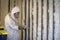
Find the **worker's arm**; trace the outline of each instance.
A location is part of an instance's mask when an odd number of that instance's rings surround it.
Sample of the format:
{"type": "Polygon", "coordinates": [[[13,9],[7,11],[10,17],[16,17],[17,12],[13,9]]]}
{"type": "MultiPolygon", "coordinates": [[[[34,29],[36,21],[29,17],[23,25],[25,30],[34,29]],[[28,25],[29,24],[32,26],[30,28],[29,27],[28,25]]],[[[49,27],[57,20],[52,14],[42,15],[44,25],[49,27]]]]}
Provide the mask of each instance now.
{"type": "Polygon", "coordinates": [[[14,29],[15,30],[21,30],[25,29],[25,27],[21,25],[22,26],[19,26],[10,22],[8,23],[10,24],[8,24],[10,28],[14,29]]]}
{"type": "Polygon", "coordinates": [[[18,25],[12,24],[14,23],[9,22],[8,25],[11,29],[18,30],[18,25]]]}

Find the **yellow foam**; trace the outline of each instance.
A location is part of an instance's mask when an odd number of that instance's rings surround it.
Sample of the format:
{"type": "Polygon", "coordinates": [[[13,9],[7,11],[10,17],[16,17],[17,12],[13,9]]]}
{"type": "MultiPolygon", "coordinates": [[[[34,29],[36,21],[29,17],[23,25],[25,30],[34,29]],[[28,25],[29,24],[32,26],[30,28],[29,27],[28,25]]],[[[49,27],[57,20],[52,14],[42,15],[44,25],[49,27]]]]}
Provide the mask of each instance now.
{"type": "Polygon", "coordinates": [[[4,28],[4,26],[0,26],[0,28],[4,28]]]}
{"type": "Polygon", "coordinates": [[[0,30],[0,34],[7,35],[8,33],[8,32],[4,30],[0,30]]]}

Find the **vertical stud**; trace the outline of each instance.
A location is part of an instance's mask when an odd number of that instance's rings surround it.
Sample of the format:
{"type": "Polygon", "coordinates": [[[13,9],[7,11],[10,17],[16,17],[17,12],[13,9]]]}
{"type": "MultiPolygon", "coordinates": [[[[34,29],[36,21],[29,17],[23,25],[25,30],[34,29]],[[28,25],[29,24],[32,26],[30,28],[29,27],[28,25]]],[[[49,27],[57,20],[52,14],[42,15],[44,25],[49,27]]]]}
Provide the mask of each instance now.
{"type": "Polygon", "coordinates": [[[53,11],[53,0],[49,0],[49,37],[48,35],[49,40],[53,40],[53,34],[54,36],[53,31],[53,14],[54,16],[53,11]]]}
{"type": "Polygon", "coordinates": [[[47,40],[48,39],[48,35],[47,37],[48,34],[47,31],[48,27],[47,24],[48,26],[47,21],[48,23],[47,16],[47,0],[44,0],[43,3],[44,4],[43,7],[43,40],[47,40]]]}
{"type": "Polygon", "coordinates": [[[41,40],[41,27],[42,27],[41,22],[41,18],[42,14],[41,16],[42,12],[42,2],[41,1],[43,0],[38,0],[38,40],[41,40]]]}

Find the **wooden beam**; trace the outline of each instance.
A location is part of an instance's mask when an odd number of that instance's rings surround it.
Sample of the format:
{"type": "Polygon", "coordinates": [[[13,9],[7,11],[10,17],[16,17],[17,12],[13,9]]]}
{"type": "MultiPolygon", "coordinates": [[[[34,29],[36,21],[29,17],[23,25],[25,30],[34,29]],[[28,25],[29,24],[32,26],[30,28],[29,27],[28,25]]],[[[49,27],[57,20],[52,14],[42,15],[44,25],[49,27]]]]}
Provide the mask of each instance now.
{"type": "Polygon", "coordinates": [[[42,2],[41,1],[43,0],[38,0],[38,40],[41,40],[41,27],[42,27],[41,22],[41,18],[42,14],[41,16],[42,12],[42,2]]]}
{"type": "MultiPolygon", "coordinates": [[[[28,27],[28,0],[26,0],[26,26],[28,27]]],[[[26,40],[28,40],[28,28],[26,30],[26,40]]]]}
{"type": "Polygon", "coordinates": [[[10,0],[10,12],[14,6],[14,0],[10,0]]]}
{"type": "Polygon", "coordinates": [[[37,19],[36,21],[37,17],[36,19],[37,14],[36,16],[37,12],[36,14],[37,10],[37,7],[36,2],[37,4],[36,0],[33,0],[33,40],[36,40],[36,36],[37,38],[36,33],[37,21],[36,23],[37,19]]]}
{"type": "Polygon", "coordinates": [[[32,0],[30,0],[30,40],[32,40],[33,36],[32,38],[33,35],[32,34],[32,11],[33,13],[32,6],[32,0]]]}
{"type": "Polygon", "coordinates": [[[37,7],[36,11],[37,9],[36,16],[36,40],[38,40],[38,0],[36,0],[36,5],[37,6],[36,9],[37,7]]]}
{"type": "Polygon", "coordinates": [[[43,3],[44,4],[43,7],[43,29],[44,27],[43,31],[43,35],[42,33],[43,37],[43,40],[48,40],[48,36],[46,35],[48,35],[47,31],[48,29],[48,25],[50,24],[47,24],[49,20],[47,18],[48,11],[46,10],[48,10],[47,7],[48,9],[47,4],[47,0],[44,0],[43,3]]]}
{"type": "Polygon", "coordinates": [[[53,0],[49,0],[49,34],[48,38],[49,40],[53,40],[53,34],[54,36],[53,31],[53,14],[54,16],[53,11],[53,0]]]}
{"type": "Polygon", "coordinates": [[[45,0],[41,0],[41,40],[43,40],[43,1],[45,0]]]}
{"type": "MultiPolygon", "coordinates": [[[[22,25],[25,25],[25,1],[27,0],[22,0],[22,25]]],[[[25,40],[25,35],[26,37],[25,33],[25,30],[23,30],[23,40],[25,40]]]]}
{"type": "Polygon", "coordinates": [[[30,0],[28,0],[28,29],[29,27],[28,32],[28,40],[30,40],[30,0]]]}

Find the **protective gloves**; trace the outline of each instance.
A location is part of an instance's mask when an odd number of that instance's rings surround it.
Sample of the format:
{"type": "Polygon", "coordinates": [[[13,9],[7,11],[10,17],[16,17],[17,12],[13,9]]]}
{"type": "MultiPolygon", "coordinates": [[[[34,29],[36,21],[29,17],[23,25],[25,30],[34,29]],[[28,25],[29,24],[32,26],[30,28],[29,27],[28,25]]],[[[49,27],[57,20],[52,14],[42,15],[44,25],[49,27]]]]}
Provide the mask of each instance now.
{"type": "Polygon", "coordinates": [[[21,27],[20,25],[18,29],[21,30],[23,30],[30,29],[30,28],[24,25],[24,27],[22,24],[21,27]]]}
{"type": "Polygon", "coordinates": [[[24,30],[24,27],[23,26],[19,26],[18,29],[20,30],[24,30]]]}

